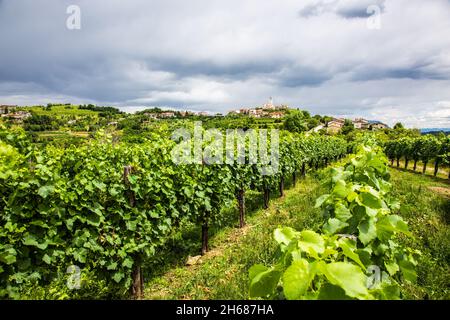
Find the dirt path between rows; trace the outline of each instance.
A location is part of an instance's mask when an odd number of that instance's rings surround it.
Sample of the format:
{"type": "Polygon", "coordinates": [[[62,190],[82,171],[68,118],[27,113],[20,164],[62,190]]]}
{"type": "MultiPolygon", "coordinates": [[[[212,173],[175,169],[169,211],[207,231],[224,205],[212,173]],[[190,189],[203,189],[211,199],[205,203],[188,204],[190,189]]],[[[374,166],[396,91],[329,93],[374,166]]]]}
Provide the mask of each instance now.
{"type": "Polygon", "coordinates": [[[448,198],[450,198],[450,188],[448,187],[428,187],[428,189],[440,195],[442,195],[448,198]]]}

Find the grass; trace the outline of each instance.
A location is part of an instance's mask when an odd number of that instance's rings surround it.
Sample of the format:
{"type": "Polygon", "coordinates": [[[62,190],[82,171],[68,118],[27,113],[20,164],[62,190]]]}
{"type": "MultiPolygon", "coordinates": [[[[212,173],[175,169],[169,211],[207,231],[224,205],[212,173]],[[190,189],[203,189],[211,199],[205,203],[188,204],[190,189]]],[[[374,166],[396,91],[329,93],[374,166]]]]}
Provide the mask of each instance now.
{"type": "Polygon", "coordinates": [[[52,137],[56,138],[61,137],[66,137],[70,136],[87,138],[89,136],[89,132],[85,131],[42,131],[40,132],[35,132],[37,133],[39,137],[52,137]]]}
{"type": "MultiPolygon", "coordinates": [[[[248,204],[250,213],[247,218],[247,226],[241,230],[236,228],[237,221],[231,219],[226,227],[215,230],[211,240],[211,252],[201,258],[200,262],[191,266],[186,266],[187,255],[198,255],[199,233],[198,227],[193,226],[177,238],[162,252],[159,263],[147,266],[152,270],[146,277],[145,299],[248,299],[248,270],[253,264],[260,263],[270,265],[274,263],[276,255],[276,246],[272,236],[274,229],[282,224],[299,229],[317,229],[321,222],[321,212],[314,208],[315,199],[326,191],[316,176],[312,175],[301,181],[296,186],[286,191],[283,198],[272,199],[269,210],[257,209],[260,204],[258,195],[253,195],[248,204]]],[[[450,218],[450,187],[447,180],[436,178],[402,170],[391,169],[394,194],[402,203],[400,213],[408,222],[415,238],[400,238],[405,244],[422,252],[417,269],[419,281],[415,284],[402,284],[403,299],[450,299],[450,229],[448,225],[450,218]]],[[[230,210],[230,217],[237,217],[237,211],[230,210]]]]}
{"type": "MultiPolygon", "coordinates": [[[[282,225],[289,225],[298,229],[309,228],[317,228],[320,223],[321,217],[320,211],[311,205],[323,191],[317,178],[310,176],[298,183],[296,187],[286,190],[283,198],[273,199],[269,209],[254,209],[260,202],[253,197],[250,203],[251,209],[247,218],[247,224],[242,230],[230,225],[215,233],[211,240],[211,251],[203,257],[198,264],[191,266],[185,266],[186,257],[181,255],[176,259],[175,255],[172,255],[171,263],[167,263],[150,273],[146,284],[145,299],[248,299],[248,270],[253,264],[260,263],[271,265],[275,260],[276,246],[272,235],[275,228],[282,225]]],[[[191,237],[190,241],[196,239],[196,247],[200,246],[198,236],[197,239],[191,237]]],[[[233,211],[234,217],[237,217],[237,212],[233,211]]],[[[188,241],[188,236],[183,240],[188,241]]]]}
{"type": "Polygon", "coordinates": [[[402,170],[391,169],[391,181],[394,187],[394,195],[401,203],[400,215],[406,219],[415,238],[402,238],[402,241],[412,248],[420,250],[422,254],[417,267],[418,277],[417,284],[404,286],[403,291],[405,299],[450,299],[450,196],[450,185],[447,180],[427,176],[402,170]]]}
{"type": "Polygon", "coordinates": [[[69,133],[73,136],[77,137],[81,137],[85,138],[89,137],[89,132],[85,131],[72,131],[69,133]]]}
{"type": "Polygon", "coordinates": [[[24,107],[28,111],[32,111],[38,115],[43,115],[54,116],[59,117],[72,115],[77,116],[85,116],[89,115],[90,116],[97,117],[98,113],[94,111],[90,110],[83,109],[79,109],[78,106],[70,106],[60,105],[58,106],[52,106],[50,110],[46,110],[46,108],[37,106],[31,107],[24,107]]]}

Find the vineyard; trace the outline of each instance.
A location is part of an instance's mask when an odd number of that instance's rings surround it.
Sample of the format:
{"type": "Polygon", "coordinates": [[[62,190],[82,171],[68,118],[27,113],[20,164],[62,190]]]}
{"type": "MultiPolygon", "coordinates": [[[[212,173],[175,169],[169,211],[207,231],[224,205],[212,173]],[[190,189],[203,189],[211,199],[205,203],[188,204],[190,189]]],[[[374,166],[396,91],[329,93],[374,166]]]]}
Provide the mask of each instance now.
{"type": "Polygon", "coordinates": [[[434,162],[434,170],[433,175],[436,176],[439,170],[439,166],[445,166],[448,170],[448,177],[450,180],[450,171],[449,167],[450,163],[450,139],[448,136],[440,139],[431,135],[426,135],[416,138],[404,137],[396,140],[392,140],[385,143],[385,152],[391,161],[391,165],[394,165],[394,161],[396,161],[396,166],[400,168],[400,160],[404,158],[404,168],[406,169],[411,162],[413,162],[413,171],[416,171],[418,161],[423,162],[422,173],[425,173],[428,164],[434,162]]]}
{"type": "Polygon", "coordinates": [[[24,1],[0,0],[0,291],[2,314],[32,311],[36,314],[92,315],[86,304],[101,314],[138,313],[188,319],[282,319],[303,316],[309,307],[314,315],[342,317],[394,314],[373,306],[391,304],[400,312],[435,307],[450,296],[450,0],[422,1],[393,0],[219,1],[24,1]]]}
{"type": "MultiPolygon", "coordinates": [[[[258,190],[263,195],[265,208],[269,206],[270,193],[276,191],[283,195],[285,178],[305,175],[307,169],[322,167],[346,154],[348,148],[344,139],[320,136],[307,136],[285,132],[280,133],[279,170],[271,175],[264,175],[260,164],[243,165],[235,164],[207,165],[203,163],[178,165],[173,163],[171,153],[176,143],[172,140],[156,134],[146,141],[135,144],[115,141],[109,136],[100,132],[94,140],[80,146],[59,147],[50,145],[41,149],[29,142],[21,130],[2,132],[0,144],[1,227],[0,232],[0,297],[20,298],[22,292],[34,286],[48,285],[65,274],[67,269],[75,266],[85,271],[91,282],[100,283],[120,296],[141,297],[143,292],[143,263],[154,258],[156,250],[163,245],[170,234],[182,227],[186,220],[202,226],[201,251],[204,255],[208,250],[208,231],[211,225],[220,225],[224,208],[238,202],[240,227],[245,226],[245,196],[247,190],[258,190]]],[[[61,298],[69,296],[63,284],[57,291],[61,291],[61,298]]]]}
{"type": "MultiPolygon", "coordinates": [[[[36,144],[22,128],[0,128],[0,185],[1,189],[0,244],[0,297],[5,299],[38,298],[60,299],[133,298],[159,297],[158,271],[171,266],[169,260],[178,259],[182,265],[189,254],[210,258],[212,235],[215,248],[220,247],[218,233],[232,233],[230,226],[239,228],[244,235],[249,231],[253,240],[237,255],[234,250],[221,266],[212,285],[226,293],[217,298],[295,299],[395,299],[428,295],[439,298],[446,294],[447,277],[429,273],[433,268],[446,275],[449,266],[441,263],[448,256],[447,229],[436,222],[447,201],[440,205],[427,203],[407,221],[402,216],[418,198],[397,193],[388,165],[414,163],[414,172],[420,160],[425,173],[428,163],[434,163],[434,175],[449,165],[449,138],[425,136],[384,140],[374,135],[363,135],[349,142],[342,137],[281,131],[274,137],[261,128],[243,134],[238,130],[197,131],[191,121],[187,130],[188,140],[181,133],[169,137],[167,126],[135,139],[120,139],[101,129],[90,140],[75,144],[36,144]],[[278,208],[273,214],[273,200],[278,197],[275,207],[285,202],[300,201],[302,194],[291,194],[298,184],[311,189],[311,177],[319,177],[322,193],[317,195],[312,189],[303,190],[308,195],[302,206],[285,216],[278,208]],[[230,268],[241,269],[236,277],[237,288],[224,287],[222,275],[229,276],[230,268]],[[425,217],[434,214],[429,220],[433,229],[421,230],[425,217]],[[257,207],[264,213],[258,218],[252,214],[257,207]],[[73,283],[73,276],[79,272],[81,283],[73,283]],[[193,231],[197,234],[188,240],[184,235],[193,231]],[[226,132],[226,144],[217,143],[226,132]],[[199,133],[202,139],[200,144],[194,142],[199,133]],[[267,146],[262,150],[253,148],[262,144],[267,146]],[[417,285],[426,281],[427,287],[417,285]],[[270,148],[278,141],[277,148],[270,148]]],[[[187,271],[186,277],[208,278],[213,272],[206,261],[196,276],[187,271]]],[[[409,185],[403,192],[414,193],[409,185]]],[[[446,184],[434,188],[445,190],[446,184]]]]}

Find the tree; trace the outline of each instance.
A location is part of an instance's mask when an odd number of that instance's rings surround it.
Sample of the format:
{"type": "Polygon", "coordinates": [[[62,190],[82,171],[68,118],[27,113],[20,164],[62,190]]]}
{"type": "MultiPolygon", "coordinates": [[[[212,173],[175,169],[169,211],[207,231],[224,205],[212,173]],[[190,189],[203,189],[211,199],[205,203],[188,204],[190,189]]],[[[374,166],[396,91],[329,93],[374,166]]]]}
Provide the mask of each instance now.
{"type": "Polygon", "coordinates": [[[284,129],[285,129],[292,132],[303,132],[308,130],[308,127],[306,121],[305,121],[303,112],[298,110],[292,110],[285,118],[283,124],[284,129]]]}
{"type": "Polygon", "coordinates": [[[328,122],[329,122],[333,120],[333,118],[329,116],[324,116],[322,120],[323,120],[323,121],[327,126],[328,122]]]}
{"type": "Polygon", "coordinates": [[[354,126],[353,122],[349,119],[346,119],[343,126],[341,130],[342,134],[346,135],[352,131],[354,130],[354,126]]]}
{"type": "Polygon", "coordinates": [[[302,110],[303,116],[306,120],[307,119],[311,118],[311,116],[309,112],[305,110],[303,112],[302,110]]]}
{"type": "Polygon", "coordinates": [[[399,130],[404,129],[404,127],[402,123],[400,122],[396,123],[394,126],[394,130],[399,130]]]}
{"type": "Polygon", "coordinates": [[[318,119],[314,118],[310,118],[310,120],[309,118],[307,122],[308,128],[309,129],[311,129],[317,127],[320,123],[320,121],[318,119]]]}

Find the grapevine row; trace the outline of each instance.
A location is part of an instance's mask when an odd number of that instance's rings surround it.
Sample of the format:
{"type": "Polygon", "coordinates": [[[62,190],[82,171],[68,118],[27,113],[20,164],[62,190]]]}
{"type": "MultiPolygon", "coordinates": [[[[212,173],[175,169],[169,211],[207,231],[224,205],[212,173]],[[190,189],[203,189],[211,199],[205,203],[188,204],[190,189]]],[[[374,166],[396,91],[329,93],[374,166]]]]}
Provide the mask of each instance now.
{"type": "Polygon", "coordinates": [[[393,299],[400,299],[400,286],[403,281],[416,281],[416,258],[420,253],[403,246],[397,240],[397,234],[411,236],[406,222],[394,212],[401,206],[391,195],[392,186],[388,181],[387,159],[378,147],[359,146],[357,154],[351,157],[345,164],[331,169],[329,185],[330,193],[323,195],[317,199],[316,206],[323,209],[324,223],[318,232],[310,230],[297,231],[289,227],[275,229],[274,236],[280,247],[281,255],[277,263],[270,267],[259,264],[255,265],[249,270],[250,284],[250,296],[271,299],[393,299]]]}
{"type": "Polygon", "coordinates": [[[223,208],[238,199],[241,226],[245,225],[245,192],[251,189],[263,192],[267,206],[270,192],[277,189],[283,192],[285,178],[305,174],[307,168],[320,167],[346,153],[346,143],[342,139],[317,136],[306,136],[282,132],[280,136],[280,166],[277,173],[270,176],[262,175],[260,165],[224,164],[213,165],[195,164],[174,165],[170,152],[177,143],[158,134],[144,143],[135,144],[117,143],[106,135],[101,135],[95,140],[81,146],[63,148],[48,146],[44,149],[38,149],[28,142],[21,132],[1,136],[0,145],[0,297],[19,298],[21,287],[31,283],[46,284],[65,271],[68,266],[75,265],[84,270],[90,270],[99,281],[104,281],[121,294],[131,293],[135,298],[143,295],[143,262],[153,256],[172,233],[185,221],[193,221],[202,225],[202,254],[208,250],[208,227],[223,218],[223,208]]]}
{"type": "MultiPolygon", "coordinates": [[[[405,168],[407,168],[410,161],[414,161],[414,172],[417,168],[417,163],[419,160],[423,162],[423,172],[425,174],[428,163],[434,161],[434,176],[437,176],[440,164],[449,165],[450,163],[450,137],[441,138],[441,139],[431,135],[426,135],[416,138],[412,138],[406,137],[395,140],[387,141],[385,144],[385,152],[391,161],[391,165],[394,165],[395,159],[398,168],[400,165],[400,159],[404,158],[405,162],[405,168]]],[[[450,178],[450,169],[449,171],[449,180],[450,178]]]]}

